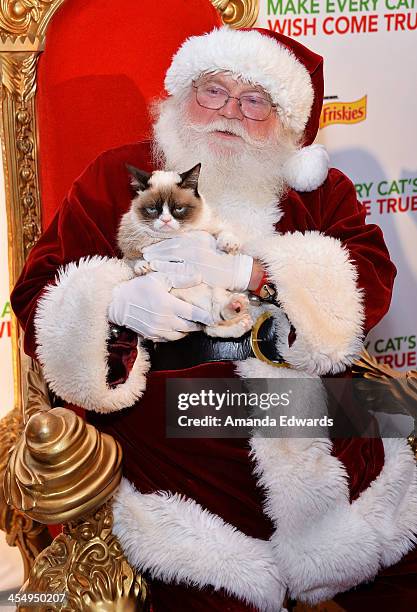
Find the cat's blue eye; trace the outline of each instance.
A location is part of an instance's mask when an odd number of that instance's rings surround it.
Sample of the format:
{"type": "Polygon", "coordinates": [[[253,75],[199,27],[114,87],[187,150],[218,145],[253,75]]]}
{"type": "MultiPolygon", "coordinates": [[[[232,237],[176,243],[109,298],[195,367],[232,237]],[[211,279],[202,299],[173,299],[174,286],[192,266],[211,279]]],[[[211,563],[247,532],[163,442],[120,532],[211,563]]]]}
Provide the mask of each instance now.
{"type": "Polygon", "coordinates": [[[180,213],[182,213],[185,209],[185,207],[183,206],[179,207],[175,207],[175,212],[180,213]]]}
{"type": "Polygon", "coordinates": [[[148,207],[145,209],[147,213],[152,214],[156,212],[157,212],[157,208],[153,206],[154,207],[148,207]]]}

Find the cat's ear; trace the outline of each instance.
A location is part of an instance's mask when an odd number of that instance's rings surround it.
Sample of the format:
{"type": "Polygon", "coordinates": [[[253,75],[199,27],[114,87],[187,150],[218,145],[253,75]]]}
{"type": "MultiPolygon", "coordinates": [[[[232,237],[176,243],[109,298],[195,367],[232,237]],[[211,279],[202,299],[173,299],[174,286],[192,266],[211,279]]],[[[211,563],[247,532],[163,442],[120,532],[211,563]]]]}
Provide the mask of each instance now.
{"type": "Polygon", "coordinates": [[[151,173],[146,172],[135,167],[129,164],[126,164],[126,168],[131,176],[131,183],[133,187],[136,191],[142,191],[148,188],[149,184],[148,183],[151,173]]]}
{"type": "Polygon", "coordinates": [[[188,188],[193,189],[196,195],[198,195],[198,183],[201,167],[201,163],[199,163],[189,170],[183,173],[180,173],[181,180],[180,187],[183,188],[188,188]]]}

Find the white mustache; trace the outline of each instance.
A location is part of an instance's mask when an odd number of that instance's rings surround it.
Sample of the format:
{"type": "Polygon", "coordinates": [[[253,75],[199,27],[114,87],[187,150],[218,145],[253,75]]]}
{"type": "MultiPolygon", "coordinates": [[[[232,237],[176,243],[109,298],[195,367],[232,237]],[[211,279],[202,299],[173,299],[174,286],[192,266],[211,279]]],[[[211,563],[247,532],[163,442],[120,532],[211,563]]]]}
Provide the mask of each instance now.
{"type": "Polygon", "coordinates": [[[200,134],[208,134],[220,131],[227,132],[242,138],[246,143],[258,148],[265,148],[260,146],[261,142],[250,137],[245,128],[239,123],[232,123],[228,121],[217,120],[207,125],[200,125],[190,122],[189,123],[189,127],[196,132],[200,134]]]}

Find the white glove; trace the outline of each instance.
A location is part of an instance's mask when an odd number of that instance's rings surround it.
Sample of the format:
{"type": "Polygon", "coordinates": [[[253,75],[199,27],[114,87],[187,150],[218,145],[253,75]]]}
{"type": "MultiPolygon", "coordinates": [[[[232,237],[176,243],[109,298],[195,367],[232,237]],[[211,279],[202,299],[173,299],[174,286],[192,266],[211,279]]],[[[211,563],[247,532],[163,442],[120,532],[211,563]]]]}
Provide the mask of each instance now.
{"type": "Polygon", "coordinates": [[[199,231],[185,233],[173,238],[164,240],[148,247],[143,250],[144,259],[149,262],[152,269],[172,275],[182,274],[194,276],[199,275],[201,281],[213,287],[218,287],[234,291],[243,291],[247,289],[251,277],[253,262],[253,258],[247,255],[240,254],[236,255],[226,254],[216,249],[216,239],[206,232],[199,231]]]}
{"type": "Polygon", "coordinates": [[[201,328],[196,322],[208,325],[214,323],[211,314],[174,296],[169,293],[173,286],[182,287],[195,285],[194,279],[184,277],[172,279],[161,273],[155,272],[140,277],[136,277],[117,286],[113,291],[113,299],[108,310],[108,318],[113,323],[130,328],[144,337],[155,341],[180,339],[188,332],[197,331],[201,328]]]}

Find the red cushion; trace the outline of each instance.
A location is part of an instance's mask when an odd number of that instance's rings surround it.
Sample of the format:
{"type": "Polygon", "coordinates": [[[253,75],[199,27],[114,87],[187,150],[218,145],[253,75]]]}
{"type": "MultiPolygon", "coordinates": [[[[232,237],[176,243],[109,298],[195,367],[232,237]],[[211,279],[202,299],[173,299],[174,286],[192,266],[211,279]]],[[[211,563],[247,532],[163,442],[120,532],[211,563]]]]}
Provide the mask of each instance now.
{"type": "Polygon", "coordinates": [[[122,3],[109,0],[72,0],[64,3],[51,22],[47,33],[46,48],[39,61],[37,107],[41,154],[40,176],[43,222],[45,228],[73,181],[96,155],[111,147],[141,139],[148,134],[150,121],[147,111],[148,102],[162,93],[164,75],[173,54],[187,36],[205,32],[220,24],[220,18],[209,0],[170,0],[166,2],[143,3],[136,0],[126,0],[122,3]]]}

